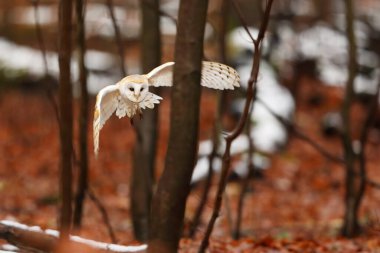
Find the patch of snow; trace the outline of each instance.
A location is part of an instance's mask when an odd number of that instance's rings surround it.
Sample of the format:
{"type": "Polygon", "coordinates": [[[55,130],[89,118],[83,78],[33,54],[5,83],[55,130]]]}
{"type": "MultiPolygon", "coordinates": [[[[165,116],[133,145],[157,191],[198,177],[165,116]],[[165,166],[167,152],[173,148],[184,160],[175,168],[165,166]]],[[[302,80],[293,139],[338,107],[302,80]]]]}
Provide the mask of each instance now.
{"type": "MultiPolygon", "coordinates": [[[[234,167],[233,171],[241,178],[243,178],[247,176],[249,172],[248,155],[244,154],[242,157],[239,161],[235,163],[233,167],[234,167]]],[[[269,167],[271,163],[269,158],[258,154],[254,154],[252,158],[252,162],[256,169],[265,169],[269,167]]]]}
{"type": "Polygon", "coordinates": [[[291,13],[292,13],[297,16],[316,16],[316,6],[315,6],[313,1],[305,0],[293,0],[291,1],[290,2],[290,7],[291,13]]]}
{"type": "MultiPolygon", "coordinates": [[[[44,67],[44,63],[41,52],[38,50],[23,46],[18,45],[2,38],[0,38],[0,51],[5,53],[0,54],[0,63],[9,68],[17,70],[23,70],[32,75],[37,76],[44,76],[45,72],[44,67]]],[[[117,73],[114,73],[114,70],[117,65],[115,57],[111,54],[94,50],[87,50],[85,58],[86,64],[90,71],[88,77],[88,89],[90,94],[96,94],[100,89],[117,81],[118,77],[117,73]],[[112,73],[105,74],[110,71],[112,73]]],[[[57,78],[58,78],[59,74],[58,53],[46,52],[47,63],[48,65],[49,74],[57,78]]],[[[75,60],[75,55],[73,55],[73,59],[71,63],[72,79],[75,83],[79,76],[79,72],[77,64],[75,60]]]]}
{"type": "MultiPolygon", "coordinates": [[[[198,159],[192,175],[191,183],[195,183],[205,179],[207,177],[209,168],[209,157],[202,157],[198,159]]],[[[231,147],[231,155],[233,156],[248,151],[248,137],[245,135],[240,135],[233,143],[231,147]]],[[[232,164],[232,170],[240,177],[245,177],[248,173],[248,167],[246,163],[246,155],[243,155],[241,160],[236,162],[232,164]]],[[[255,167],[259,169],[265,169],[270,166],[269,158],[255,153],[253,156],[252,161],[255,167]]],[[[213,172],[218,173],[222,170],[222,159],[216,156],[213,161],[213,172]]],[[[220,154],[224,153],[224,147],[222,147],[219,152],[220,154]]],[[[213,142],[210,140],[200,142],[203,143],[211,143],[213,142]]]]}
{"type": "MultiPolygon", "coordinates": [[[[247,152],[249,147],[249,141],[250,141],[247,135],[239,135],[232,143],[231,145],[230,152],[232,156],[243,153],[243,152],[247,152]]],[[[221,144],[221,148],[224,152],[225,148],[225,143],[224,141],[222,146],[221,144]]]]}
{"type": "Polygon", "coordinates": [[[87,50],[86,52],[85,59],[85,63],[87,68],[91,70],[100,71],[104,71],[112,68],[115,67],[116,63],[116,57],[113,55],[109,53],[104,52],[95,50],[87,50]]]}
{"type": "MultiPolygon", "coordinates": [[[[257,97],[276,114],[291,121],[295,108],[295,103],[293,98],[289,91],[283,86],[279,84],[274,70],[266,61],[262,60],[260,66],[257,87],[257,97]]],[[[260,150],[271,153],[276,151],[287,142],[287,130],[266,108],[263,104],[258,101],[255,101],[252,114],[251,115],[251,120],[255,123],[252,130],[251,135],[253,137],[254,145],[260,150]]],[[[249,64],[238,67],[237,70],[240,74],[242,87],[246,87],[250,76],[251,66],[249,64]]],[[[244,106],[245,100],[241,99],[234,102],[235,110],[242,112],[244,106]]]]}
{"type": "MultiPolygon", "coordinates": [[[[147,245],[145,244],[137,246],[126,246],[108,243],[98,242],[93,240],[87,239],[77,236],[70,236],[70,240],[88,245],[97,249],[110,250],[118,252],[145,252],[147,248],[147,245]]],[[[59,237],[59,232],[55,230],[50,229],[46,229],[45,232],[47,234],[55,237],[59,237]]]]}
{"type": "MultiPolygon", "coordinates": [[[[85,17],[86,23],[86,34],[89,36],[95,36],[93,35],[108,37],[113,38],[115,34],[111,18],[109,14],[108,7],[104,4],[99,4],[94,3],[86,5],[86,13],[85,17]]],[[[139,35],[141,27],[140,16],[140,12],[133,8],[125,8],[118,6],[113,6],[113,10],[117,24],[123,37],[128,38],[137,38],[139,35]]]]}
{"type": "MultiPolygon", "coordinates": [[[[330,25],[323,23],[319,23],[298,33],[294,33],[290,25],[285,22],[280,23],[277,33],[278,40],[270,54],[270,58],[280,70],[287,68],[287,63],[296,60],[297,58],[304,59],[310,59],[316,61],[317,70],[320,80],[329,85],[337,86],[341,86],[346,84],[348,76],[347,68],[348,62],[348,41],[344,33],[345,27],[344,17],[340,14],[335,14],[337,26],[340,30],[334,29],[330,25]]],[[[375,89],[374,83],[379,82],[378,72],[380,65],[377,55],[367,49],[369,42],[370,29],[367,24],[356,19],[354,25],[358,48],[357,58],[360,70],[365,69],[367,73],[359,73],[355,80],[355,91],[373,94],[375,89]]]]}
{"type": "Polygon", "coordinates": [[[36,226],[28,226],[24,224],[22,224],[18,222],[10,220],[1,220],[0,223],[5,225],[8,226],[17,228],[30,231],[40,232],[43,230],[40,227],[36,226]]]}
{"type": "Polygon", "coordinates": [[[1,248],[6,251],[11,251],[15,252],[19,251],[19,248],[13,245],[9,244],[5,244],[1,245],[1,248]]]}
{"type": "Polygon", "coordinates": [[[277,26],[276,25],[275,35],[271,36],[271,42],[269,58],[271,63],[279,69],[280,75],[288,77],[292,75],[293,73],[292,67],[289,63],[293,62],[296,58],[297,54],[296,50],[297,44],[296,34],[290,22],[284,22],[279,22],[277,26]]]}
{"type": "MultiPolygon", "coordinates": [[[[35,17],[35,11],[33,6],[27,6],[23,7],[16,7],[11,9],[9,14],[10,20],[8,20],[12,23],[20,25],[29,25],[34,26],[36,22],[35,17]]],[[[39,5],[37,10],[38,16],[38,20],[40,25],[51,25],[57,23],[58,18],[57,14],[57,10],[56,6],[50,5],[39,5]]]]}
{"type": "Polygon", "coordinates": [[[336,57],[342,58],[347,56],[347,48],[348,44],[345,35],[331,28],[327,25],[323,24],[319,24],[314,26],[299,33],[298,38],[298,52],[301,57],[308,59],[313,59],[319,57],[330,59],[334,59],[336,57]]]}
{"type": "MultiPolygon", "coordinates": [[[[208,157],[204,157],[199,159],[193,171],[192,177],[191,180],[192,183],[198,182],[206,178],[208,174],[209,166],[209,159],[208,157]]],[[[220,172],[222,167],[222,160],[219,158],[215,157],[213,161],[213,167],[212,167],[214,172],[220,172]]]]}

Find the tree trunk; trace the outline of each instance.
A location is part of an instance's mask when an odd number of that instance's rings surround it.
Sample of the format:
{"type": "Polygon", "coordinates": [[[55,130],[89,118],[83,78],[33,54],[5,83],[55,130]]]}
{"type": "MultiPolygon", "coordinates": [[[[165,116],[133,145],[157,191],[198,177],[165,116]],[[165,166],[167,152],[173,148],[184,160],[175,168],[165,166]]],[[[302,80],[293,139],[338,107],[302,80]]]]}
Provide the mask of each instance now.
{"type": "Polygon", "coordinates": [[[106,0],[106,3],[112,23],[115,35],[115,39],[117,46],[120,62],[120,70],[123,77],[127,76],[127,72],[124,59],[125,55],[125,49],[123,40],[122,35],[120,31],[120,29],[117,23],[116,17],[114,13],[114,9],[113,0],[106,0]]]}
{"type": "Polygon", "coordinates": [[[61,238],[67,238],[70,230],[72,210],[71,206],[72,202],[72,127],[73,123],[72,102],[72,93],[70,69],[71,51],[71,40],[72,18],[72,0],[60,0],[59,17],[59,67],[60,71],[59,80],[59,96],[60,122],[60,140],[61,150],[60,173],[60,190],[61,204],[59,224],[61,234],[61,238]]]}
{"type": "Polygon", "coordinates": [[[346,92],[342,107],[343,130],[342,137],[346,170],[346,175],[345,209],[344,222],[342,230],[343,236],[352,237],[359,233],[358,211],[364,190],[364,181],[355,175],[360,175],[360,169],[358,165],[357,157],[353,149],[352,144],[350,121],[350,109],[354,93],[354,81],[357,71],[356,46],[353,23],[354,19],[354,12],[352,0],[345,0],[346,12],[346,32],[349,43],[348,54],[349,58],[348,65],[348,80],[346,86],[346,92]]]}
{"type": "Polygon", "coordinates": [[[159,182],[157,192],[153,200],[151,216],[152,221],[148,248],[148,252],[173,253],[177,252],[179,241],[181,235],[186,201],[190,188],[190,182],[196,157],[198,138],[199,110],[200,96],[201,61],[203,54],[203,40],[208,0],[184,0],[180,2],[178,26],[175,51],[174,82],[171,92],[171,117],[169,143],[164,171],[159,182]]]}
{"type": "Polygon", "coordinates": [[[84,13],[84,5],[83,0],[76,0],[77,35],[78,58],[79,72],[80,94],[81,94],[80,101],[79,130],[79,154],[80,164],[77,191],[75,200],[74,221],[74,225],[76,228],[80,228],[82,219],[83,207],[88,185],[88,148],[87,144],[88,130],[88,102],[87,79],[87,70],[85,64],[85,53],[86,47],[85,42],[84,13]]]}
{"type": "MultiPolygon", "coordinates": [[[[136,126],[137,142],[134,152],[134,163],[131,182],[131,208],[135,239],[144,242],[148,240],[149,220],[152,195],[152,189],[154,178],[154,173],[156,152],[158,125],[158,112],[156,108],[155,110],[145,110],[144,117],[136,126]]],[[[141,52],[142,69],[143,73],[147,73],[160,64],[161,60],[161,44],[159,22],[159,0],[145,0],[141,1],[142,15],[141,52]]],[[[158,90],[150,88],[153,93],[157,94],[158,90]]]]}

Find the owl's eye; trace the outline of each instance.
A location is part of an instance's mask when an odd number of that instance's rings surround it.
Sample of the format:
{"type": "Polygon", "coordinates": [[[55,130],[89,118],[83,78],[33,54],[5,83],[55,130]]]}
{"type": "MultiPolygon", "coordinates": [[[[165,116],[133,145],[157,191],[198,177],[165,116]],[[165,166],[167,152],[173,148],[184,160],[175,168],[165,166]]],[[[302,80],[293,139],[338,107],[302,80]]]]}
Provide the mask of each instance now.
{"type": "Polygon", "coordinates": [[[133,89],[135,88],[131,87],[128,89],[133,92],[135,90],[133,89]]]}

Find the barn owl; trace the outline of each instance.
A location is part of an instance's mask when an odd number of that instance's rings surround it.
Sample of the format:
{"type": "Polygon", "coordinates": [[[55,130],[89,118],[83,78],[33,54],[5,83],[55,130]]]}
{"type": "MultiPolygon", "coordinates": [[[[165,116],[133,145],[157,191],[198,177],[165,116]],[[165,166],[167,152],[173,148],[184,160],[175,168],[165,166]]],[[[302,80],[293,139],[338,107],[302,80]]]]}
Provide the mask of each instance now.
{"type": "MultiPolygon", "coordinates": [[[[159,103],[162,98],[148,91],[150,86],[158,87],[161,86],[172,86],[172,79],[174,62],[169,62],[157,67],[147,74],[143,75],[131,75],[124,78],[116,84],[107,86],[100,91],[97,96],[95,107],[93,125],[94,152],[97,156],[99,149],[99,135],[101,129],[114,112],[120,118],[127,116],[132,119],[138,112],[141,115],[143,109],[150,108],[154,108],[154,105],[159,103]]],[[[240,79],[238,73],[232,68],[223,64],[214,62],[203,61],[202,66],[201,85],[207,87],[220,90],[229,89],[233,89],[239,86],[240,79]]]]}

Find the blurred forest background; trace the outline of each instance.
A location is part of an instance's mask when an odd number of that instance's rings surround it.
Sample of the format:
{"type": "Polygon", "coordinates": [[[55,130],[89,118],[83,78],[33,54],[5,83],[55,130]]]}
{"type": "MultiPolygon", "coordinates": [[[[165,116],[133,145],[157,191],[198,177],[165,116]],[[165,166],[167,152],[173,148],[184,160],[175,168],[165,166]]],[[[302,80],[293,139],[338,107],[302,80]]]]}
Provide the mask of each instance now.
{"type": "MultiPolygon", "coordinates": [[[[286,252],[380,252],[380,221],[379,212],[380,190],[380,0],[274,0],[262,47],[256,94],[244,131],[231,145],[231,166],[220,213],[211,236],[209,252],[286,252]]],[[[170,88],[160,88],[159,93],[164,99],[144,119],[136,119],[133,126],[127,118],[118,119],[113,115],[101,131],[101,151],[96,159],[93,153],[92,118],[96,93],[104,87],[115,83],[126,75],[146,73],[161,63],[174,60],[179,1],[167,0],[156,1],[120,0],[88,0],[83,3],[84,30],[78,26],[79,15],[75,14],[70,32],[72,45],[71,74],[73,101],[73,158],[73,181],[74,233],[98,241],[137,245],[148,240],[149,211],[152,194],[164,169],[170,128],[170,88]],[[158,145],[152,156],[144,156],[147,147],[136,136],[146,136],[147,131],[153,132],[158,145]],[[142,19],[152,11],[159,15],[159,23],[142,19]],[[131,171],[148,165],[149,175],[131,171]],[[159,35],[154,36],[148,26],[159,27],[159,35]],[[85,52],[81,46],[81,32],[86,45],[85,52]],[[88,78],[83,88],[83,75],[88,78]]],[[[0,219],[59,230],[60,127],[59,70],[59,37],[63,27],[59,27],[58,0],[15,0],[0,2],[0,219]]],[[[203,237],[213,208],[221,173],[226,133],[233,130],[242,115],[254,53],[253,43],[241,21],[242,16],[250,33],[256,38],[265,13],[266,0],[209,0],[204,37],[204,59],[223,62],[235,68],[241,76],[241,89],[222,92],[202,88],[200,104],[198,156],[191,181],[191,189],[187,201],[180,252],[196,252],[203,237]]]]}

